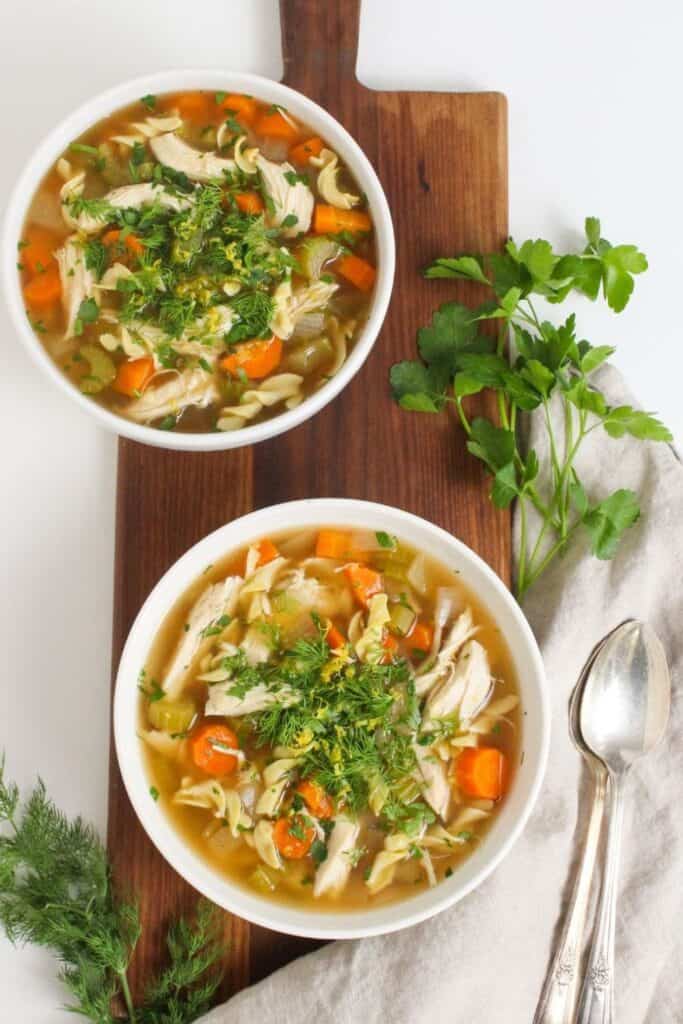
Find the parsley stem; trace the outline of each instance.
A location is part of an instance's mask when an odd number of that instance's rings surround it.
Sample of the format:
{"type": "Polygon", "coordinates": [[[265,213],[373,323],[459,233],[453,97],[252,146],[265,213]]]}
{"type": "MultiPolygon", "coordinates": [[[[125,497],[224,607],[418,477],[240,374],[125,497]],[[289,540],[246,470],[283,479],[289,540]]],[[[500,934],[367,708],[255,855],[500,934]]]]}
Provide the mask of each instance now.
{"type": "Polygon", "coordinates": [[[463,408],[461,399],[457,396],[456,401],[456,407],[460,421],[468,437],[471,437],[471,427],[463,408]]]}
{"type": "Polygon", "coordinates": [[[555,492],[554,503],[558,505],[559,496],[558,493],[559,482],[561,473],[557,445],[550,415],[549,404],[546,398],[543,402],[544,412],[551,453],[551,459],[553,471],[553,480],[555,492]]]}
{"type": "Polygon", "coordinates": [[[554,545],[549,550],[537,568],[530,572],[525,581],[525,586],[524,591],[520,590],[519,596],[522,597],[535,581],[544,571],[550,563],[566,544],[569,538],[580,524],[581,520],[577,519],[569,529],[564,537],[560,537],[554,545]]]}
{"type": "Polygon", "coordinates": [[[520,512],[520,554],[518,572],[517,588],[519,593],[523,593],[525,586],[525,581],[527,550],[527,514],[526,499],[524,495],[521,495],[519,500],[520,512]]]}

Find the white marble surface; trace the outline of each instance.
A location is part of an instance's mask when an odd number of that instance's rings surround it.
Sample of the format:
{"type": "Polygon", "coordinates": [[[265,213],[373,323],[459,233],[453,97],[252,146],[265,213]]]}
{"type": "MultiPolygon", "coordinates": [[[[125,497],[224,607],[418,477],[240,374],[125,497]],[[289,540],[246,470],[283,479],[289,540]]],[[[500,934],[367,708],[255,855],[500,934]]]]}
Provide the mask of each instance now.
{"type": "MultiPolygon", "coordinates": [[[[365,0],[362,18],[358,76],[369,86],[505,91],[509,97],[511,228],[517,236],[542,235],[560,242],[571,241],[586,214],[600,214],[608,238],[639,243],[649,256],[651,271],[638,282],[635,298],[621,319],[587,303],[576,304],[582,334],[597,342],[619,344],[617,363],[648,408],[659,410],[681,442],[683,429],[679,376],[683,371],[676,284],[683,257],[683,207],[679,199],[681,156],[678,103],[683,84],[680,50],[683,12],[667,1],[576,0],[566,18],[542,0],[465,5],[445,0],[365,0]]],[[[14,339],[5,310],[0,308],[4,358],[0,386],[0,442],[6,483],[0,513],[4,573],[0,601],[3,679],[0,691],[0,748],[6,749],[9,772],[27,787],[39,771],[62,808],[105,825],[115,468],[115,444],[42,379],[14,339]]],[[[279,77],[281,70],[277,8],[271,0],[207,0],[191,10],[179,0],[118,0],[116,4],[56,0],[38,5],[4,3],[0,20],[0,106],[3,135],[0,188],[3,201],[26,157],[50,126],[88,96],[132,75],[174,66],[223,66],[279,77]]],[[[58,1009],[62,996],[49,958],[33,950],[15,951],[0,939],[1,1019],[24,1024],[60,1024],[74,1018],[58,1009]]]]}

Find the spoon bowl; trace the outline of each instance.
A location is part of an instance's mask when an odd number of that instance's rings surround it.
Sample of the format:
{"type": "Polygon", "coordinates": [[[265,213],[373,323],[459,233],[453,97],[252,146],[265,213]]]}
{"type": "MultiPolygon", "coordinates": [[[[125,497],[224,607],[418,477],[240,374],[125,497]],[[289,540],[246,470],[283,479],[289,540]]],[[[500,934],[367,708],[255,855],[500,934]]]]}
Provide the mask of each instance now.
{"type": "Polygon", "coordinates": [[[602,760],[611,773],[626,771],[635,760],[649,752],[661,739],[668,721],[670,702],[670,682],[665,653],[656,633],[644,622],[630,621],[617,628],[598,650],[582,689],[578,718],[580,734],[584,744],[593,754],[602,760]]]}

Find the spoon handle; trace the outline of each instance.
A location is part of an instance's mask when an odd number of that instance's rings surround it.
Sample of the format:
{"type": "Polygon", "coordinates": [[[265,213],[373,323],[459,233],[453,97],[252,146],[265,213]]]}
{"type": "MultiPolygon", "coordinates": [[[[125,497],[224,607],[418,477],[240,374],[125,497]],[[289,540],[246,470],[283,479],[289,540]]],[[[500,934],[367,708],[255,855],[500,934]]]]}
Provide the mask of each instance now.
{"type": "Polygon", "coordinates": [[[604,870],[597,912],[597,921],[580,998],[577,1024],[612,1024],[614,1008],[614,945],[617,891],[623,815],[623,778],[610,775],[608,791],[608,829],[604,870]]]}
{"type": "Polygon", "coordinates": [[[574,1019],[578,990],[579,974],[578,970],[591,891],[591,885],[599,843],[604,810],[606,786],[606,772],[602,764],[592,765],[593,788],[592,806],[581,860],[578,869],[571,898],[567,910],[560,940],[544,983],[534,1018],[534,1024],[570,1024],[574,1019]]]}

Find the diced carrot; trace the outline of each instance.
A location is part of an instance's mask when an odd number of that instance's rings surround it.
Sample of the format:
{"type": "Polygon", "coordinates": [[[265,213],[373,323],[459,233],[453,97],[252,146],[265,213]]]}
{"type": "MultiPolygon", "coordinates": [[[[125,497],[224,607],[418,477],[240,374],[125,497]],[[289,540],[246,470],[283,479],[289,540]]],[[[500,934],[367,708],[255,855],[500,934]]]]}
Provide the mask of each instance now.
{"type": "Polygon", "coordinates": [[[26,230],[19,253],[19,263],[33,275],[44,271],[54,263],[54,252],[59,246],[59,239],[54,233],[37,225],[32,225],[26,230]]]}
{"type": "Polygon", "coordinates": [[[463,794],[472,798],[498,800],[503,794],[507,785],[508,775],[507,759],[501,751],[494,747],[485,747],[477,748],[471,747],[465,749],[458,757],[455,768],[456,781],[463,794]]]}
{"type": "Polygon", "coordinates": [[[232,729],[219,722],[204,722],[192,735],[189,742],[192,758],[196,766],[209,775],[218,776],[232,774],[238,766],[238,758],[228,751],[239,749],[238,737],[232,729]]]}
{"type": "Polygon", "coordinates": [[[212,116],[212,105],[210,95],[197,91],[176,96],[170,105],[177,110],[180,117],[191,122],[204,125],[210,123],[212,116]]]}
{"type": "Polygon", "coordinates": [[[328,620],[326,639],[328,646],[333,650],[343,647],[346,642],[346,639],[341,631],[336,628],[331,621],[328,620]]]}
{"type": "Polygon", "coordinates": [[[315,829],[311,826],[306,826],[304,819],[299,814],[289,818],[283,817],[278,819],[274,826],[273,837],[276,847],[285,859],[301,859],[307,855],[315,837],[315,829]]]}
{"type": "Polygon", "coordinates": [[[291,162],[300,165],[308,165],[311,156],[318,156],[324,147],[323,141],[318,137],[314,137],[290,149],[289,158],[291,162]]]}
{"type": "Polygon", "coordinates": [[[292,123],[288,117],[278,110],[265,113],[259,118],[254,126],[254,131],[261,136],[278,139],[290,142],[296,141],[300,134],[300,130],[292,123]]]}
{"type": "Polygon", "coordinates": [[[370,291],[374,284],[376,276],[376,270],[368,261],[352,253],[343,256],[336,264],[337,271],[347,280],[360,290],[364,292],[370,291]]]}
{"type": "Polygon", "coordinates": [[[241,343],[235,352],[221,359],[220,364],[223,369],[235,377],[241,369],[250,379],[260,379],[265,377],[273,371],[280,363],[282,356],[282,340],[273,335],[270,339],[256,339],[241,343]]]}
{"type": "Polygon", "coordinates": [[[352,563],[344,568],[344,572],[359,603],[367,608],[371,598],[383,590],[381,574],[370,568],[356,563],[352,563]]]}
{"type": "Polygon", "coordinates": [[[117,392],[127,396],[132,397],[142,392],[145,386],[153,375],[155,371],[154,359],[150,356],[146,356],[124,362],[119,365],[116,377],[112,386],[117,392]]]}
{"type": "Polygon", "coordinates": [[[57,266],[51,266],[45,272],[36,274],[24,287],[23,294],[28,305],[35,308],[47,308],[58,302],[61,296],[61,281],[57,266]]]}
{"type": "Polygon", "coordinates": [[[269,563],[279,556],[279,552],[277,548],[270,539],[266,538],[260,540],[256,546],[258,550],[259,556],[256,566],[257,568],[269,563]]]}
{"type": "Polygon", "coordinates": [[[239,94],[228,94],[219,100],[219,106],[225,111],[231,114],[240,122],[247,125],[251,125],[255,119],[257,114],[257,105],[255,100],[251,97],[239,94]]]}
{"type": "Polygon", "coordinates": [[[130,232],[125,235],[123,241],[120,242],[121,231],[118,229],[109,229],[101,238],[102,243],[105,247],[124,246],[133,254],[139,256],[144,252],[144,246],[138,237],[130,232]]]}
{"type": "Polygon", "coordinates": [[[335,530],[321,529],[318,534],[315,553],[316,557],[337,559],[342,560],[349,557],[351,541],[349,534],[335,530]]]}
{"type": "Polygon", "coordinates": [[[430,652],[434,636],[434,630],[432,625],[421,622],[417,622],[409,635],[409,645],[412,649],[425,652],[430,652]]]}
{"type": "Polygon", "coordinates": [[[334,804],[332,799],[323,787],[311,779],[305,779],[300,782],[296,788],[295,792],[299,794],[305,802],[311,814],[320,819],[330,819],[334,813],[334,804]]]}
{"type": "Polygon", "coordinates": [[[398,649],[398,641],[392,634],[387,634],[382,641],[382,647],[385,652],[381,660],[381,664],[390,664],[394,657],[398,649]]]}
{"type": "Polygon", "coordinates": [[[237,206],[241,212],[251,214],[258,214],[264,211],[264,203],[260,195],[254,191],[245,191],[247,192],[236,193],[234,197],[237,206]]]}
{"type": "Polygon", "coordinates": [[[344,231],[354,233],[372,231],[372,222],[368,214],[362,211],[346,210],[338,209],[332,205],[316,204],[314,214],[314,231],[318,234],[337,234],[344,231]]]}

